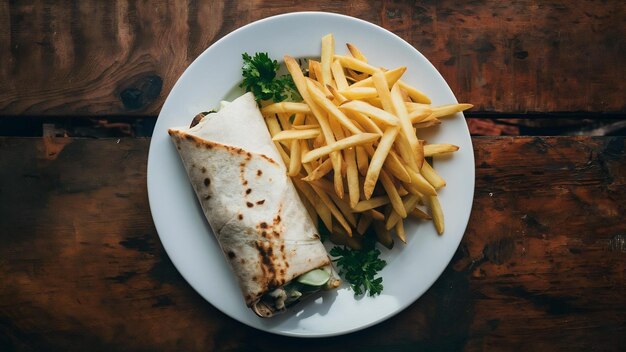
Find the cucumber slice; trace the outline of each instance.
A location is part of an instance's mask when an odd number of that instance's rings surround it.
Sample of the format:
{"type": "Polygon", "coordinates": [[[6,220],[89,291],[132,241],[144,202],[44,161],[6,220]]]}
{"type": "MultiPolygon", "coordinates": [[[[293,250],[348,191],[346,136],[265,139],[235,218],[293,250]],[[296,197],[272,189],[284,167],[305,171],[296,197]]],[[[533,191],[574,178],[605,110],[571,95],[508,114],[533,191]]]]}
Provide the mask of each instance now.
{"type": "Polygon", "coordinates": [[[323,285],[328,281],[330,277],[329,273],[322,269],[314,269],[304,274],[299,276],[296,281],[303,284],[311,286],[319,286],[323,285]]]}

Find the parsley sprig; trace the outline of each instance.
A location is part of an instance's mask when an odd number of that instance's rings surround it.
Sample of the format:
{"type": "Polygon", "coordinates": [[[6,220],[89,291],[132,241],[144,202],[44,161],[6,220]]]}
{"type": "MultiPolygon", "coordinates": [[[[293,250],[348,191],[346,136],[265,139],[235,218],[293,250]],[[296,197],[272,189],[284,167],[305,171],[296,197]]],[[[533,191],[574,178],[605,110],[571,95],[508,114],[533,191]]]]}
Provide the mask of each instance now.
{"type": "Polygon", "coordinates": [[[373,296],[381,293],[383,289],[382,277],[375,277],[386,265],[386,261],[379,258],[381,252],[377,249],[373,247],[357,251],[351,249],[346,247],[340,247],[336,246],[330,250],[331,256],[336,257],[335,261],[340,269],[339,274],[343,276],[350,284],[356,296],[369,292],[369,296],[373,296]]]}
{"type": "Polygon", "coordinates": [[[277,72],[280,66],[276,60],[272,60],[267,53],[256,53],[253,57],[246,53],[242,53],[243,63],[242,70],[243,80],[239,87],[245,88],[246,92],[253,92],[257,102],[264,100],[271,100],[275,102],[279,102],[288,99],[294,101],[298,101],[302,100],[298,92],[294,82],[290,75],[277,76],[277,72]]]}

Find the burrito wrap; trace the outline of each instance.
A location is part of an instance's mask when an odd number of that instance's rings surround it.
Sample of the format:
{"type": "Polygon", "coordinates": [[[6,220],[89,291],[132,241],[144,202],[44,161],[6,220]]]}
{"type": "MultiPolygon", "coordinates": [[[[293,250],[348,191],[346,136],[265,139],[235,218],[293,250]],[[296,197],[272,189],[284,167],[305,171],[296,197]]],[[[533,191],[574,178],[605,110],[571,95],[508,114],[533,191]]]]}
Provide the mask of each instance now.
{"type": "Polygon", "coordinates": [[[223,107],[219,112],[207,115],[200,123],[191,128],[175,128],[169,130],[209,224],[236,276],[248,307],[254,306],[264,294],[311,270],[330,264],[330,260],[319,238],[318,233],[287,174],[286,169],[272,140],[252,94],[248,93],[223,107]]]}

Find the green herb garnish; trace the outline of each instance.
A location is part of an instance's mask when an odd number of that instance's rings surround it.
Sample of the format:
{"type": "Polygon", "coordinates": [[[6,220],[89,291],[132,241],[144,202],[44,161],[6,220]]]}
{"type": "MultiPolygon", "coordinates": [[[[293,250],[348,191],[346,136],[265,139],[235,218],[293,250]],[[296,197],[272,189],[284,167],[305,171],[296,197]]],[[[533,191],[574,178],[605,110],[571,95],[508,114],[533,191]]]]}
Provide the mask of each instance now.
{"type": "Polygon", "coordinates": [[[277,72],[280,66],[276,60],[270,59],[267,53],[257,53],[252,57],[246,53],[242,53],[243,60],[242,73],[244,78],[242,82],[239,86],[245,88],[246,92],[252,92],[255,96],[257,103],[263,100],[271,100],[275,102],[279,102],[288,99],[294,101],[298,101],[302,100],[290,75],[277,76],[277,72]]]}
{"type": "Polygon", "coordinates": [[[341,247],[335,246],[329,253],[334,257],[338,257],[332,261],[336,261],[337,265],[340,269],[339,274],[343,276],[350,284],[356,296],[369,292],[369,296],[373,296],[381,293],[383,289],[382,277],[375,278],[378,272],[382,270],[387,262],[379,258],[381,252],[377,249],[373,247],[364,249],[359,251],[352,250],[346,247],[341,247]]]}

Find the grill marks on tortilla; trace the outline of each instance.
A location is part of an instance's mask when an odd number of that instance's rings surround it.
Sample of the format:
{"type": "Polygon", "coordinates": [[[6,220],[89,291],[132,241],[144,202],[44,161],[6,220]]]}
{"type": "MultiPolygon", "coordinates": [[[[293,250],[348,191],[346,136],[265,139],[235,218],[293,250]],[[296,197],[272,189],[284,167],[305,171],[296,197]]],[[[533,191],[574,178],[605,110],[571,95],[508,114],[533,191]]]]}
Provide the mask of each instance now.
{"type": "MultiPolygon", "coordinates": [[[[287,254],[285,250],[285,244],[282,235],[284,229],[280,219],[280,215],[273,218],[271,223],[264,221],[259,222],[256,226],[256,231],[262,237],[255,242],[255,246],[259,254],[259,262],[263,275],[260,284],[272,289],[279,287],[285,284],[287,280],[286,274],[289,266],[287,262],[287,254]]],[[[282,209],[282,204],[279,208],[279,214],[282,209]]]]}

